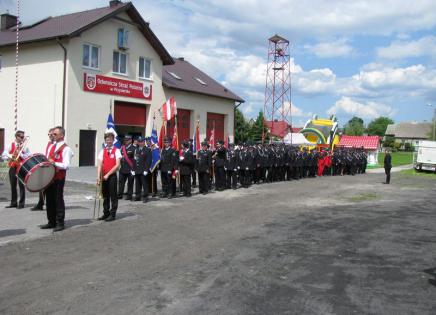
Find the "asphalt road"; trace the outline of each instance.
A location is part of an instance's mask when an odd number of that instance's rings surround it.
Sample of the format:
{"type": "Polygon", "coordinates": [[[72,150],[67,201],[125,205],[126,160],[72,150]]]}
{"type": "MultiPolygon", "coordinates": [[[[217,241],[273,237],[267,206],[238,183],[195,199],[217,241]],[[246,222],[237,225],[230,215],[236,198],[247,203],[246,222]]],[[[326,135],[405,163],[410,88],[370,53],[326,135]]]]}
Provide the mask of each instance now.
{"type": "MultiPolygon", "coordinates": [[[[73,228],[69,220],[77,207],[90,209],[92,202],[73,197],[86,194],[79,184],[67,186],[70,208],[67,212],[67,229],[61,233],[44,235],[30,240],[20,240],[0,246],[0,314],[258,314],[436,314],[436,288],[431,281],[436,275],[436,213],[434,205],[436,180],[395,175],[391,185],[382,185],[383,174],[369,174],[356,176],[330,177],[255,186],[251,188],[213,193],[209,195],[149,202],[149,204],[122,202],[120,219],[110,223],[85,222],[73,228]]],[[[0,185],[0,194],[7,194],[7,187],[0,185]]]]}

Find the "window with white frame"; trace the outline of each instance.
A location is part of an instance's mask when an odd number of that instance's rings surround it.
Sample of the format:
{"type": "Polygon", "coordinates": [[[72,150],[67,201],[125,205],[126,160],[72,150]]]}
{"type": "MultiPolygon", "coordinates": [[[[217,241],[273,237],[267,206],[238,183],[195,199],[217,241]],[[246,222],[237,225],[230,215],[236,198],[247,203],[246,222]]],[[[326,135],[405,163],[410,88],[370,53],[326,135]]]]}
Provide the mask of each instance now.
{"type": "Polygon", "coordinates": [[[113,54],[113,72],[116,73],[123,74],[127,74],[127,54],[118,51],[114,51],[113,54]]]}
{"type": "Polygon", "coordinates": [[[139,60],[139,78],[146,79],[152,79],[151,66],[151,60],[146,58],[140,57],[139,60]]]}
{"type": "Polygon", "coordinates": [[[89,44],[83,44],[83,52],[82,65],[85,67],[93,68],[95,69],[99,69],[99,65],[100,47],[95,45],[89,44]]]}

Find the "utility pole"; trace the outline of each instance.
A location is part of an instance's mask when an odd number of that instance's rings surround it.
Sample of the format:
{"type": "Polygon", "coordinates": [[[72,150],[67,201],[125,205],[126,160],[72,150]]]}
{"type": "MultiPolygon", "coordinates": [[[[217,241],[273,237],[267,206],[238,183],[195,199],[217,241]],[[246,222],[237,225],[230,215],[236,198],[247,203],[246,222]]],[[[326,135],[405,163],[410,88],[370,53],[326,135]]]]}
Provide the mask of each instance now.
{"type": "Polygon", "coordinates": [[[432,140],[435,141],[436,139],[436,106],[430,103],[426,104],[434,109],[434,112],[432,120],[432,140]]]}

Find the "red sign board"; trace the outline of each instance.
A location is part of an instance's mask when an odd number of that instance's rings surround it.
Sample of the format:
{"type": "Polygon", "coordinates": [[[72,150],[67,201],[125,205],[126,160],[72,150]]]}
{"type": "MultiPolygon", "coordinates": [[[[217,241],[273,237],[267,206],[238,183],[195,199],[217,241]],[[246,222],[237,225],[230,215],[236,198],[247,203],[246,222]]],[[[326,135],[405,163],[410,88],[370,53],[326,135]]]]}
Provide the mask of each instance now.
{"type": "Polygon", "coordinates": [[[116,95],[141,99],[150,100],[152,99],[152,85],[148,83],[126,80],[110,77],[99,75],[84,73],[84,83],[83,87],[84,91],[116,95]]]}

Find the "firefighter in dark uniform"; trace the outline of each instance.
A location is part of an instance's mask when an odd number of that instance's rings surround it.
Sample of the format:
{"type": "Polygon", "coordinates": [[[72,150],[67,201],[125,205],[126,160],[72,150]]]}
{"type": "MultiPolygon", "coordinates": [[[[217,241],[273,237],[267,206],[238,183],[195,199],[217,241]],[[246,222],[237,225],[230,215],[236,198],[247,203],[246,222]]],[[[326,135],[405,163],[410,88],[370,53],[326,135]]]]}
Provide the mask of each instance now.
{"type": "Polygon", "coordinates": [[[127,189],[126,200],[132,200],[133,189],[134,175],[132,174],[134,165],[134,154],[135,148],[132,143],[132,136],[128,135],[124,137],[124,144],[120,149],[122,156],[121,162],[121,166],[119,171],[118,192],[118,199],[122,199],[124,191],[126,180],[127,182],[127,189]]]}
{"type": "Polygon", "coordinates": [[[145,146],[145,139],[139,136],[138,141],[138,146],[135,151],[134,155],[135,189],[135,201],[141,201],[141,196],[144,203],[148,202],[148,193],[149,195],[148,186],[148,181],[149,171],[152,160],[152,154],[151,149],[145,146]]]}
{"type": "Polygon", "coordinates": [[[233,188],[231,189],[236,189],[237,187],[237,161],[238,157],[233,144],[229,144],[229,149],[227,150],[226,159],[224,166],[226,174],[226,188],[228,189],[233,188]]]}
{"type": "Polygon", "coordinates": [[[197,156],[196,170],[197,170],[199,181],[199,193],[206,194],[208,193],[209,187],[209,171],[211,167],[212,164],[210,155],[207,149],[208,144],[207,141],[205,141],[201,143],[201,149],[198,151],[197,156]]]}
{"type": "MultiPolygon", "coordinates": [[[[150,172],[147,177],[148,177],[148,186],[149,194],[152,194],[152,197],[156,197],[158,189],[157,188],[157,176],[158,172],[157,169],[158,165],[156,165],[152,170],[150,166],[150,172]]],[[[159,150],[159,149],[156,144],[152,142],[150,137],[149,136],[146,140],[147,148],[148,146],[151,150],[152,154],[152,161],[153,159],[153,154],[154,150],[159,150]]]]}
{"type": "Polygon", "coordinates": [[[215,159],[215,187],[217,191],[221,191],[225,189],[225,175],[226,177],[224,166],[226,158],[227,149],[222,145],[224,145],[224,141],[220,140],[217,142],[217,146],[216,151],[214,155],[215,159]]]}
{"type": "Polygon", "coordinates": [[[161,172],[162,192],[162,197],[167,197],[170,199],[176,196],[176,178],[178,171],[178,153],[175,149],[171,148],[171,138],[165,136],[164,143],[164,147],[161,152],[161,157],[160,168],[161,172]]]}
{"type": "Polygon", "coordinates": [[[183,196],[187,197],[191,197],[191,182],[192,170],[195,165],[196,160],[190,147],[190,144],[188,140],[185,140],[182,145],[183,147],[181,154],[179,158],[179,167],[180,177],[182,185],[183,196]]]}
{"type": "MultiPolygon", "coordinates": [[[[195,163],[191,170],[192,176],[192,186],[194,189],[197,185],[197,176],[195,168],[195,163]]],[[[194,152],[193,143],[193,139],[189,139],[189,143],[191,151],[194,152]]]]}

